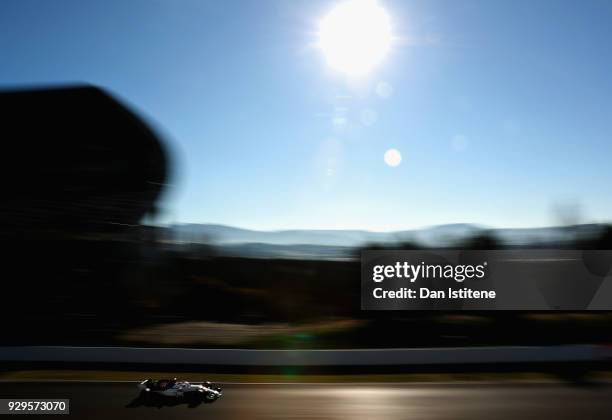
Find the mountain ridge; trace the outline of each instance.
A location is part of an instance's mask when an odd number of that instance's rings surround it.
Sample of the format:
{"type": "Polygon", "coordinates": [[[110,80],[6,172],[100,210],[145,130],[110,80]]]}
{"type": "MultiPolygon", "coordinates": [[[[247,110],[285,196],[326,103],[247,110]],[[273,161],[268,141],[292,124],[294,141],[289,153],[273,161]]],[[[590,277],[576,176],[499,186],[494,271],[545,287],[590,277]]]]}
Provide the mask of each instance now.
{"type": "Polygon", "coordinates": [[[285,246],[294,245],[306,245],[355,247],[378,243],[387,244],[411,242],[428,246],[444,246],[484,233],[494,236],[503,243],[513,244],[559,242],[567,240],[574,235],[595,232],[604,225],[594,224],[554,227],[518,228],[504,228],[492,229],[469,223],[460,223],[432,226],[418,229],[381,232],[353,229],[294,229],[262,231],[218,224],[205,224],[188,223],[171,225],[170,228],[174,234],[175,239],[182,242],[209,243],[220,245],[233,245],[254,243],[285,246]]]}

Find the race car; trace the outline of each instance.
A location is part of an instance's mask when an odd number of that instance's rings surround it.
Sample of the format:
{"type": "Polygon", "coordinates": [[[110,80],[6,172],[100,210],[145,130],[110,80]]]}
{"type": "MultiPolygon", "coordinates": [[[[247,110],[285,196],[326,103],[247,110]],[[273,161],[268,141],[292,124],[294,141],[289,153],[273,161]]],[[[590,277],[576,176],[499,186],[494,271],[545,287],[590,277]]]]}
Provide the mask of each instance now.
{"type": "Polygon", "coordinates": [[[201,384],[193,384],[186,381],[179,381],[175,378],[171,380],[167,379],[153,380],[148,378],[138,384],[138,388],[143,395],[155,395],[167,397],[186,398],[202,398],[209,402],[215,401],[222,396],[222,387],[214,387],[210,382],[205,382],[201,384]]]}

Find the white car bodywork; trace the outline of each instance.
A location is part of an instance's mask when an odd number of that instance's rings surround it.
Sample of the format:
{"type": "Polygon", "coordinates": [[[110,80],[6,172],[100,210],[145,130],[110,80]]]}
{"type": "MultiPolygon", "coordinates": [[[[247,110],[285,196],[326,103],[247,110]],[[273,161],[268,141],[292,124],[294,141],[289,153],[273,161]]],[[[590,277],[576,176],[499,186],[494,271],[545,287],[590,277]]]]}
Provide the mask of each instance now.
{"type": "Polygon", "coordinates": [[[170,397],[183,397],[189,395],[200,395],[207,400],[213,401],[221,397],[222,393],[220,388],[213,388],[210,383],[202,384],[193,384],[186,381],[167,380],[153,381],[148,379],[138,383],[138,389],[145,393],[150,393],[170,397]]]}

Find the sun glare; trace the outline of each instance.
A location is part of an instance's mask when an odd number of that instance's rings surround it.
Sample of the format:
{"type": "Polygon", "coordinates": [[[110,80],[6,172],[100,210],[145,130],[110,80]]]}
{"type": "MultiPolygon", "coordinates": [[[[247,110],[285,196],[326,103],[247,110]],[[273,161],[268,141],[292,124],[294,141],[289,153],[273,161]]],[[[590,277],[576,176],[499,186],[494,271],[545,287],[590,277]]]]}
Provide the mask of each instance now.
{"type": "Polygon", "coordinates": [[[386,11],[374,0],[346,0],[334,7],[319,23],[319,40],[318,45],[323,52],[330,67],[351,77],[359,77],[368,73],[381,62],[390,49],[392,40],[390,18],[386,11]]]}

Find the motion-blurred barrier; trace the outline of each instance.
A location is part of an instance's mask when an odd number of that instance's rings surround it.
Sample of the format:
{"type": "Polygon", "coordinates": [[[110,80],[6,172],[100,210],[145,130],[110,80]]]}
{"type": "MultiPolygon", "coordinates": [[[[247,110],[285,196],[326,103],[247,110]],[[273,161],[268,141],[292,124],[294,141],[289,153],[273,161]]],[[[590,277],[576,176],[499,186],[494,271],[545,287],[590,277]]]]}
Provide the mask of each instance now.
{"type": "Polygon", "coordinates": [[[322,350],[277,350],[150,348],[105,347],[71,347],[35,346],[0,347],[0,360],[7,362],[65,362],[147,364],[188,365],[263,366],[354,366],[419,365],[518,363],[595,362],[608,359],[612,351],[604,346],[590,345],[562,345],[564,346],[492,347],[394,349],[322,350]]]}

